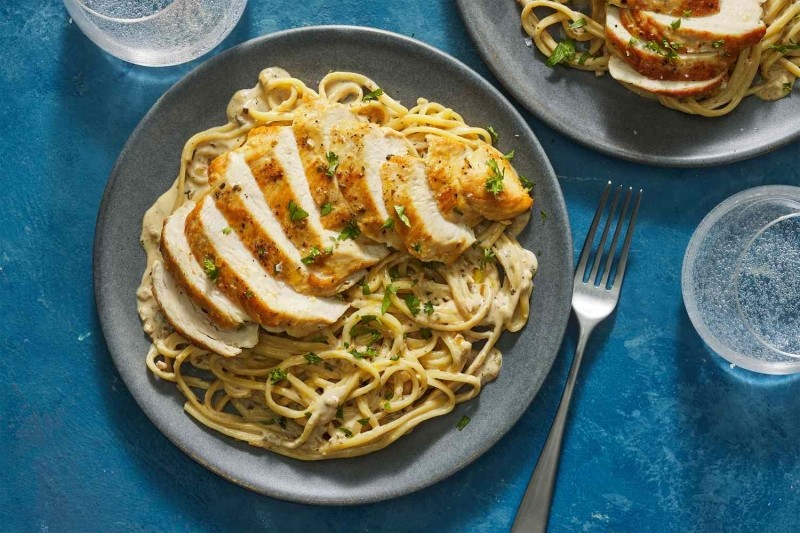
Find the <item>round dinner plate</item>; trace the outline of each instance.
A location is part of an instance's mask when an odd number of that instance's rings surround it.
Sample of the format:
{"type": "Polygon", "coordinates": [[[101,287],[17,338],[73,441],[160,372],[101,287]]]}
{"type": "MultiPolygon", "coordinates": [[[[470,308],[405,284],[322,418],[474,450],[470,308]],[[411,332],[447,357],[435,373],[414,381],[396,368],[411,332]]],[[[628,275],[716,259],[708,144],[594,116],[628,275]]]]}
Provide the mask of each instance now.
{"type": "Polygon", "coordinates": [[[485,62],[509,92],[533,114],[561,133],[585,145],[614,156],[642,163],[671,166],[703,166],[732,162],[765,153],[800,137],[800,99],[797,94],[774,102],[765,102],[755,97],[748,97],[730,114],[717,118],[705,118],[686,114],[663,107],[656,101],[643,98],[629,91],[608,75],[597,77],[592,73],[562,67],[550,68],[545,65],[545,58],[534,45],[526,44],[527,35],[521,27],[519,3],[515,0],[457,0],[462,17],[485,62]]]}
{"type": "Polygon", "coordinates": [[[96,302],[108,348],[120,373],[133,396],[155,425],[186,454],[221,476],[263,494],[298,502],[324,504],[357,504],[396,497],[430,485],[464,467],[491,447],[519,418],[535,396],[551,366],[562,340],[570,308],[572,260],[571,238],[564,202],[556,177],[538,141],[512,105],[486,81],[459,61],[418,41],[383,31],[352,27],[332,26],[303,28],[276,33],[244,43],[202,64],[162,96],[133,132],[111,173],[99,211],[94,247],[94,267],[96,302]],[[478,398],[460,405],[449,415],[424,422],[409,434],[383,450],[358,458],[303,462],[245,444],[205,428],[183,411],[184,399],[173,384],[156,379],[144,366],[149,340],[142,331],[136,308],[136,290],[145,266],[145,255],[138,242],[143,213],[172,182],[178,171],[181,148],[193,133],[226,122],[225,107],[236,90],[255,85],[259,71],[268,66],[281,66],[313,87],[331,70],[357,71],[371,77],[389,94],[410,106],[421,96],[455,108],[470,124],[494,126],[501,134],[500,149],[516,149],[515,167],[536,182],[534,214],[520,241],[538,254],[540,259],[529,323],[520,334],[505,334],[498,345],[505,355],[498,381],[488,384],[478,398]],[[456,430],[456,422],[465,414],[473,420],[463,431],[456,430]]]}

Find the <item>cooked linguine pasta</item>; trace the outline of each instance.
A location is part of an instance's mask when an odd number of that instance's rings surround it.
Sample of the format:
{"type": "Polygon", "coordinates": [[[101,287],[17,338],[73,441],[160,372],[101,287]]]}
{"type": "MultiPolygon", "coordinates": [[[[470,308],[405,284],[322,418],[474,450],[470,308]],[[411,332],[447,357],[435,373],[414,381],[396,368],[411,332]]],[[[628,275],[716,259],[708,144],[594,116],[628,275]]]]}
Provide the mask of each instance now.
{"type": "Polygon", "coordinates": [[[503,331],[519,331],[527,321],[533,276],[537,268],[536,257],[520,245],[515,237],[527,221],[527,213],[512,222],[484,222],[474,229],[479,242],[452,265],[419,262],[404,252],[394,252],[369,270],[361,282],[339,294],[351,307],[338,322],[302,338],[261,330],[258,344],[234,357],[224,357],[191,344],[168,326],[151,293],[149,268],[159,257],[159,236],[163,220],[187,199],[197,200],[208,191],[207,167],[214,157],[244,144],[247,132],[259,125],[292,123],[293,110],[306,93],[348,105],[358,115],[402,133],[415,154],[425,154],[427,134],[443,136],[473,145],[493,141],[488,130],[470,126],[455,111],[422,98],[409,110],[380,89],[373,81],[357,73],[333,72],[322,79],[316,92],[281,69],[262,70],[257,87],[236,92],[227,109],[229,123],[195,134],[184,146],[178,179],[144,217],[142,240],[149,263],[138,292],[140,316],[153,341],[145,362],[157,377],[174,383],[185,397],[185,410],[202,424],[233,438],[295,458],[309,460],[357,456],[383,448],[425,420],[449,413],[457,404],[478,396],[482,385],[498,376],[502,357],[495,345],[503,331]]]}

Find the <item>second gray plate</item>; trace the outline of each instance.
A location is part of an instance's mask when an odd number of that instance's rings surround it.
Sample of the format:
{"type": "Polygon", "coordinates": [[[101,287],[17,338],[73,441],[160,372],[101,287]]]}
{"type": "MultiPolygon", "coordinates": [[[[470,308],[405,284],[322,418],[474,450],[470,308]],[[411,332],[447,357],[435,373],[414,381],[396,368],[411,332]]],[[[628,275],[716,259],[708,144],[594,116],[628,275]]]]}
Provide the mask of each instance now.
{"type": "Polygon", "coordinates": [[[558,351],[569,315],[572,277],[572,247],[565,206],[556,177],[542,149],[522,117],[502,95],[472,70],[447,55],[417,41],[383,31],[350,27],[315,27],[276,33],[240,45],[204,63],[169,90],[154,106],[132,134],[112,171],[100,209],[95,237],[94,268],[97,307],[108,348],[121,375],[139,405],[162,432],[192,458],[223,477],[264,494],[304,503],[353,504],[381,500],[405,494],[436,482],[470,463],[493,445],[517,421],[537,393],[558,351]],[[138,241],[143,213],[174,180],[183,144],[193,133],[224,122],[226,105],[236,89],[254,86],[260,69],[279,65],[313,87],[329,70],[350,70],[368,75],[393,96],[408,105],[423,96],[453,107],[474,125],[492,124],[502,135],[500,146],[504,151],[516,149],[515,167],[536,181],[536,213],[520,241],[540,256],[529,324],[521,333],[504,335],[499,346],[505,355],[499,380],[486,386],[478,399],[459,405],[452,414],[422,423],[414,431],[386,449],[358,458],[311,462],[298,461],[241,443],[203,427],[183,411],[184,400],[173,384],[157,380],[147,370],[144,359],[149,344],[137,316],[135,292],[145,265],[145,256],[138,241]],[[473,419],[463,432],[456,431],[456,423],[465,413],[473,419]]]}
{"type": "Polygon", "coordinates": [[[797,96],[770,103],[754,97],[746,98],[739,107],[727,116],[712,119],[683,114],[633,94],[607,75],[598,78],[592,73],[559,67],[552,69],[545,66],[545,57],[533,46],[527,46],[520,22],[520,9],[516,0],[457,0],[464,21],[485,62],[509,92],[533,114],[568,137],[607,154],[642,163],[671,166],[705,166],[741,160],[767,152],[800,137],[800,100],[797,96]]]}

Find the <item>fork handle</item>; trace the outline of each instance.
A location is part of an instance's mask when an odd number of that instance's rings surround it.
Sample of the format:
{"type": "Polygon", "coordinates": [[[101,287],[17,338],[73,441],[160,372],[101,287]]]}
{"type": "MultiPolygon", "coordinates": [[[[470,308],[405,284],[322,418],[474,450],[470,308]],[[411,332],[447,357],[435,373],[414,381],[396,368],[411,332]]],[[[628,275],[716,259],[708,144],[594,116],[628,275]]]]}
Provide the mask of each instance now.
{"type": "Polygon", "coordinates": [[[511,529],[512,533],[546,533],[551,506],[555,482],[557,476],[563,437],[570,404],[578,373],[582,360],[587,341],[595,325],[590,323],[581,323],[578,343],[566,384],[557,412],[544,447],[531,478],[511,529]]]}

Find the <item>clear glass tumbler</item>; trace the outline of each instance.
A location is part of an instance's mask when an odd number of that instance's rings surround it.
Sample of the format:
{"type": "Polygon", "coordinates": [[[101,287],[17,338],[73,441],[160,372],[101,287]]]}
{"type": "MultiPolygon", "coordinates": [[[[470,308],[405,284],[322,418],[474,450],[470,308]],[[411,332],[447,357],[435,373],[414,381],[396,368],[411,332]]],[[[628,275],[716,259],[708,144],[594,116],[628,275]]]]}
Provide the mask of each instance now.
{"type": "Polygon", "coordinates": [[[131,63],[148,66],[166,66],[180,64],[196,58],[211,50],[231,32],[243,13],[247,0],[64,0],[64,4],[73,20],[92,41],[110,54],[131,63]]]}

